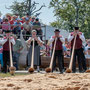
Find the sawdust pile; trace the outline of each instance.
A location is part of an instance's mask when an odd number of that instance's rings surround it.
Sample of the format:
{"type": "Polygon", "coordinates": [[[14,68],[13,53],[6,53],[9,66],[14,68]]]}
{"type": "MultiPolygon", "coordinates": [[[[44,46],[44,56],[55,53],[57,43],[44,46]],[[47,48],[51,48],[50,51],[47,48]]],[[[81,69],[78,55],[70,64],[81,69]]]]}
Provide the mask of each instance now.
{"type": "Polygon", "coordinates": [[[56,73],[51,74],[53,73],[45,74],[36,73],[34,74],[19,76],[15,76],[3,78],[0,78],[0,90],[90,90],[90,75],[89,73],[85,73],[79,74],[80,73],[74,74],[54,74],[56,73]]]}

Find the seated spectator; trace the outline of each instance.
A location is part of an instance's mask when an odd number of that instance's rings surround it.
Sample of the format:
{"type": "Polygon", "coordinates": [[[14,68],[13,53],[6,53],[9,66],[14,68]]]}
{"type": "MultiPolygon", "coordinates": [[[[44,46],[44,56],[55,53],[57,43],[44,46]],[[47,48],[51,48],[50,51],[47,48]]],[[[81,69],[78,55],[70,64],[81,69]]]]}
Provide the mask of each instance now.
{"type": "Polygon", "coordinates": [[[22,33],[24,33],[26,37],[24,37],[26,41],[27,40],[28,40],[31,34],[31,24],[29,22],[29,18],[27,18],[26,17],[25,22],[23,25],[24,32],[22,33]]]}
{"type": "Polygon", "coordinates": [[[9,22],[11,26],[11,30],[13,30],[13,25],[15,21],[16,23],[16,16],[12,16],[12,18],[9,22]]]}
{"type": "MultiPolygon", "coordinates": [[[[23,24],[25,23],[25,21],[26,17],[22,17],[20,22],[23,24]]],[[[21,30],[23,30],[23,26],[21,26],[21,30]]]]}
{"type": "Polygon", "coordinates": [[[9,22],[11,19],[11,15],[10,14],[6,14],[6,18],[8,19],[9,22]]]}
{"type": "Polygon", "coordinates": [[[28,12],[26,15],[27,16],[25,17],[30,19],[30,16],[28,12]]]}
{"type": "Polygon", "coordinates": [[[65,38],[65,45],[67,49],[71,49],[71,44],[69,43],[67,38],[65,38]]]}
{"type": "Polygon", "coordinates": [[[7,18],[5,18],[5,20],[2,24],[2,30],[10,30],[11,28],[10,24],[7,18]]]}
{"type": "Polygon", "coordinates": [[[34,20],[35,22],[35,17],[32,17],[30,23],[33,27],[34,20]]]}
{"type": "Polygon", "coordinates": [[[21,23],[19,18],[17,18],[17,20],[14,24],[14,34],[16,34],[20,35],[21,29],[21,27],[22,23],[21,23]]]}
{"type": "Polygon", "coordinates": [[[86,53],[86,57],[89,57],[90,59],[90,39],[87,43],[87,46],[85,47],[86,53]]]}
{"type": "Polygon", "coordinates": [[[36,18],[35,22],[33,24],[32,29],[35,29],[37,31],[37,35],[41,35],[40,36],[42,40],[42,35],[41,37],[42,33],[41,26],[41,23],[40,23],[38,18],[36,18]]]}

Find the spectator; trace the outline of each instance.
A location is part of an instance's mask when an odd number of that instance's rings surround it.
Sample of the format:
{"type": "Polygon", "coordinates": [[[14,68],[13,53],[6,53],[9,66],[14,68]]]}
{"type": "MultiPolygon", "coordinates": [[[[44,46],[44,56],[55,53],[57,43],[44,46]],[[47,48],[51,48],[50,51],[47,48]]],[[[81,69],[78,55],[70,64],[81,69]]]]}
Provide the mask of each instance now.
{"type": "Polygon", "coordinates": [[[42,40],[41,34],[42,36],[41,24],[42,23],[40,23],[38,18],[37,17],[34,23],[33,22],[33,27],[31,27],[37,31],[37,35],[41,35],[40,36],[42,40]]]}
{"type": "Polygon", "coordinates": [[[9,41],[11,42],[11,48],[15,43],[15,42],[14,38],[10,36],[11,34],[11,32],[6,32],[6,36],[3,37],[1,41],[0,39],[0,44],[4,45],[3,46],[3,64],[4,62],[3,67],[3,72],[6,73],[7,73],[7,65],[10,65],[10,54],[9,41]]]}
{"type": "Polygon", "coordinates": [[[13,47],[13,55],[14,65],[16,68],[17,71],[18,69],[19,60],[20,52],[23,48],[23,46],[20,39],[17,39],[17,36],[14,36],[15,42],[16,42],[14,46],[13,47]]]}
{"type": "Polygon", "coordinates": [[[2,22],[1,16],[0,15],[0,25],[2,22]]]}
{"type": "MultiPolygon", "coordinates": [[[[0,72],[3,67],[3,47],[1,43],[0,46],[0,72]]],[[[3,37],[2,33],[2,29],[0,29],[0,41],[1,41],[3,37]]]]}
{"type": "Polygon", "coordinates": [[[11,26],[11,30],[13,30],[13,25],[15,21],[16,23],[16,16],[13,16],[11,20],[9,22],[11,26]]]}
{"type": "Polygon", "coordinates": [[[87,46],[85,47],[86,53],[86,57],[89,57],[90,59],[90,39],[87,43],[87,46]]]}
{"type": "Polygon", "coordinates": [[[7,18],[5,18],[5,20],[2,24],[2,30],[10,30],[11,28],[10,24],[7,18]]]}
{"type": "Polygon", "coordinates": [[[35,22],[35,17],[32,17],[30,23],[33,27],[34,20],[35,22]]]}
{"type": "Polygon", "coordinates": [[[71,49],[71,46],[70,41],[69,43],[67,38],[65,38],[65,45],[67,49],[71,49]]]}
{"type": "Polygon", "coordinates": [[[29,18],[26,18],[25,21],[24,25],[23,23],[24,34],[26,35],[25,40],[28,40],[31,34],[31,24],[29,22],[29,18]]]}
{"type": "Polygon", "coordinates": [[[21,24],[20,19],[21,18],[17,18],[17,20],[14,24],[14,34],[16,34],[20,35],[21,29],[22,22],[21,24]]]}

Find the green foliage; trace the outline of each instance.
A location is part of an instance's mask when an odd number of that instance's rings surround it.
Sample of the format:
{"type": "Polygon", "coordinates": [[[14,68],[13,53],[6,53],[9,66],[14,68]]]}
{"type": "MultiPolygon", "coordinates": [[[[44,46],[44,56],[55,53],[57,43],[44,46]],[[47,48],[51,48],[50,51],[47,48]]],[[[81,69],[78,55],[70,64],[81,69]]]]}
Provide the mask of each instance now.
{"type": "Polygon", "coordinates": [[[10,8],[14,15],[15,14],[19,14],[20,16],[24,16],[28,11],[28,5],[27,7],[26,3],[22,2],[20,3],[16,1],[15,2],[14,0],[13,5],[10,6],[10,8]]]}
{"type": "Polygon", "coordinates": [[[55,26],[59,28],[65,29],[71,31],[72,31],[74,26],[78,25],[79,26],[81,31],[85,33],[86,38],[90,38],[90,0],[51,0],[50,4],[50,8],[53,7],[54,9],[54,14],[57,18],[57,19],[56,21],[51,23],[52,26],[55,26]]]}
{"type": "Polygon", "coordinates": [[[31,15],[29,16],[36,15],[34,16],[38,16],[42,13],[40,12],[39,11],[44,7],[46,6],[44,4],[39,7],[41,8],[37,9],[37,5],[40,3],[36,3],[34,0],[33,3],[31,1],[33,0],[25,0],[21,2],[19,2],[15,0],[11,6],[9,6],[11,7],[6,9],[12,9],[10,10],[14,13],[12,14],[19,14],[20,16],[21,17],[27,14],[28,13],[31,15]],[[38,12],[40,13],[37,13],[38,12]]]}

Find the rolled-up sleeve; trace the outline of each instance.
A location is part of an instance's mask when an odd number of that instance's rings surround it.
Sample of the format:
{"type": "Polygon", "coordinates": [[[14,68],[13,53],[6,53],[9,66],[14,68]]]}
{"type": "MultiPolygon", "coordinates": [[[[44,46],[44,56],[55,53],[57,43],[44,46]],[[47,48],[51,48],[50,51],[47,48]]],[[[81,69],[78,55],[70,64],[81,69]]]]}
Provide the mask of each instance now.
{"type": "Polygon", "coordinates": [[[48,45],[50,45],[54,40],[55,39],[51,36],[50,40],[48,41],[48,45]]]}
{"type": "Polygon", "coordinates": [[[64,37],[61,37],[60,39],[63,44],[65,41],[64,37]]]}
{"type": "Polygon", "coordinates": [[[15,39],[13,37],[11,40],[10,38],[10,42],[14,45],[15,45],[15,39]]]}
{"type": "Polygon", "coordinates": [[[71,42],[74,37],[75,36],[71,36],[71,34],[69,34],[68,41],[71,42]]]}
{"type": "Polygon", "coordinates": [[[82,34],[81,33],[80,38],[84,43],[85,41],[85,39],[84,34],[82,34]]]}
{"type": "Polygon", "coordinates": [[[0,44],[4,45],[7,40],[8,39],[0,39],[0,44]]]}

